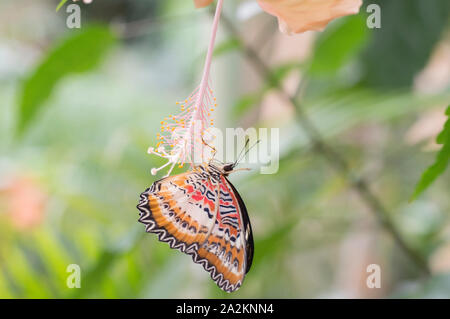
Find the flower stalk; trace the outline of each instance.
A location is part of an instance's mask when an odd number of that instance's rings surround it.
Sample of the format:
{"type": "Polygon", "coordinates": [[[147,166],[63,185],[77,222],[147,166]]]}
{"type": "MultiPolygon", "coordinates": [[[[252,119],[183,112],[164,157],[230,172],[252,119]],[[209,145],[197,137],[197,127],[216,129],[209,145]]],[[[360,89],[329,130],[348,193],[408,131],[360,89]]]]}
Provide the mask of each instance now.
{"type": "Polygon", "coordinates": [[[217,32],[223,5],[223,0],[218,0],[215,14],[203,72],[200,84],[188,98],[181,102],[177,102],[182,112],[177,115],[171,115],[167,118],[161,121],[161,133],[157,135],[158,142],[156,148],[150,147],[147,152],[169,160],[165,164],[158,168],[153,168],[151,171],[152,175],[156,175],[162,169],[169,167],[168,171],[165,177],[169,176],[177,163],[180,168],[187,162],[193,169],[199,161],[204,162],[205,155],[204,146],[211,142],[214,138],[208,129],[213,126],[214,122],[211,118],[211,113],[217,106],[216,99],[211,88],[209,83],[211,66],[217,32]]]}

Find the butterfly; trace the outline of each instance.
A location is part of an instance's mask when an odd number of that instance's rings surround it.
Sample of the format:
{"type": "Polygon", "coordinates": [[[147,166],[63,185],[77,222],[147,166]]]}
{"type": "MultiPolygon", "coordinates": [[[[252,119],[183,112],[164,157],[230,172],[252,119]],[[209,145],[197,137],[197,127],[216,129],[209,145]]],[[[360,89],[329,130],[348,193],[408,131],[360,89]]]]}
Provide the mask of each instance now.
{"type": "Polygon", "coordinates": [[[149,188],[140,195],[140,201],[137,207],[140,212],[139,221],[146,225],[146,232],[157,234],[160,241],[168,243],[171,248],[179,250],[191,256],[194,262],[202,265],[205,270],[209,272],[213,281],[223,290],[227,292],[232,292],[239,289],[252,264],[254,245],[251,225],[245,204],[236,189],[227,177],[234,169],[236,163],[219,165],[211,162],[209,164],[199,165],[192,170],[181,174],[167,177],[157,181],[149,188]]]}

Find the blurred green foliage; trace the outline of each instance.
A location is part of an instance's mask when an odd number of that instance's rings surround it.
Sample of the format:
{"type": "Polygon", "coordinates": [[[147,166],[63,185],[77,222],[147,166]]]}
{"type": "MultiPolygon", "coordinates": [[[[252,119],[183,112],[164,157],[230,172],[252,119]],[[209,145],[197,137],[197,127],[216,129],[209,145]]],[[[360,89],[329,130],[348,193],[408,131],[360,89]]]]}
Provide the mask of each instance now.
{"type": "MultiPolygon", "coordinates": [[[[247,205],[255,234],[255,257],[253,266],[240,290],[230,295],[219,290],[206,273],[188,257],[159,242],[137,222],[139,194],[153,182],[149,169],[160,161],[146,155],[147,147],[154,144],[159,121],[175,110],[175,102],[188,95],[198,81],[201,66],[198,62],[205,49],[204,36],[210,22],[207,10],[194,11],[190,1],[109,1],[83,6],[83,14],[95,27],[84,25],[80,31],[66,29],[64,11],[53,11],[58,1],[28,1],[38,14],[18,9],[14,1],[1,2],[0,13],[20,12],[22,20],[6,33],[0,30],[0,54],[11,47],[18,59],[9,59],[10,68],[0,65],[0,298],[96,298],[243,297],[247,298],[350,297],[449,297],[448,266],[449,229],[448,172],[443,174],[428,192],[409,205],[408,200],[421,173],[435,154],[421,151],[424,141],[411,145],[404,141],[412,126],[432,110],[447,105],[450,97],[449,86],[432,94],[418,93],[412,83],[448,30],[448,1],[374,1],[382,6],[382,29],[368,30],[365,25],[365,5],[359,15],[339,19],[318,35],[307,60],[286,59],[271,64],[271,78],[256,83],[242,56],[243,45],[222,29],[215,55],[213,82],[221,107],[217,116],[220,128],[242,125],[280,127],[281,141],[280,171],[275,175],[259,175],[257,170],[231,177],[247,205]],[[410,244],[429,260],[437,276],[423,281],[417,269],[382,229],[349,187],[310,147],[310,142],[300,128],[292,111],[272,104],[272,110],[282,109],[279,116],[264,116],[263,103],[273,91],[273,81],[286,82],[299,71],[305,76],[300,104],[328,142],[347,158],[355,175],[364,174],[370,179],[377,194],[390,209],[395,223],[410,244]],[[26,227],[26,218],[11,211],[11,182],[21,177],[32,178],[35,190],[45,194],[42,215],[33,227],[26,227]],[[365,265],[375,263],[382,265],[383,287],[378,292],[365,289],[365,265]],[[82,270],[81,289],[69,289],[66,284],[68,264],[79,264],[82,270]],[[27,22],[42,26],[39,33],[30,31],[27,22]],[[15,139],[18,128],[22,139],[15,139]]],[[[281,45],[275,29],[266,40],[270,52],[293,48],[281,45]]],[[[236,25],[245,34],[248,21],[241,21],[236,25]]],[[[22,201],[26,212],[29,204],[26,196],[22,201]]],[[[273,19],[268,15],[259,15],[256,19],[273,19]]]]}
{"type": "Polygon", "coordinates": [[[91,27],[84,27],[80,32],[63,41],[47,54],[44,60],[37,66],[35,71],[26,79],[19,94],[20,98],[18,117],[18,132],[22,133],[26,126],[38,112],[55,87],[63,78],[74,74],[81,73],[92,70],[99,63],[115,41],[114,35],[105,27],[91,27]]]}
{"type": "Polygon", "coordinates": [[[61,0],[56,8],[56,11],[58,11],[65,5],[68,0],[61,0]]]}
{"type": "Polygon", "coordinates": [[[438,153],[436,157],[435,163],[433,164],[425,171],[415,189],[412,199],[415,199],[419,195],[435,181],[438,177],[444,173],[450,161],[450,106],[448,106],[445,114],[446,114],[448,118],[441,133],[437,136],[436,141],[437,143],[442,145],[441,149],[438,153]]]}
{"type": "Polygon", "coordinates": [[[448,28],[448,14],[450,10],[450,2],[446,0],[434,0],[426,2],[419,0],[401,0],[397,1],[375,0],[366,0],[365,4],[374,3],[380,5],[382,11],[381,28],[374,33],[371,42],[367,47],[364,53],[365,76],[364,81],[371,87],[386,89],[400,87],[411,86],[415,75],[425,66],[436,43],[448,28]]]}
{"type": "Polygon", "coordinates": [[[314,54],[309,71],[313,75],[329,75],[337,72],[351,58],[361,50],[368,38],[367,34],[369,30],[366,26],[366,20],[364,15],[356,15],[339,21],[330,27],[318,40],[314,49],[314,54]]]}

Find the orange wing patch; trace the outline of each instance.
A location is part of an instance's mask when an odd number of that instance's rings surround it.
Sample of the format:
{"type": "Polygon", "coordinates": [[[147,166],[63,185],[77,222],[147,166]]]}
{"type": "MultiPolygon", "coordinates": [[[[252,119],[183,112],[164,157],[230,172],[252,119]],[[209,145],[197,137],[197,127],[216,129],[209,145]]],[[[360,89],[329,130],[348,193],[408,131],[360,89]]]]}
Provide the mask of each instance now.
{"type": "MultiPolygon", "coordinates": [[[[192,199],[192,195],[197,193],[197,189],[206,193],[206,189],[202,185],[203,178],[197,173],[190,172],[166,178],[156,182],[147,190],[141,194],[141,200],[138,207],[141,212],[140,222],[146,224],[146,231],[158,234],[160,240],[169,243],[170,247],[178,249],[185,253],[187,250],[198,249],[192,246],[194,245],[200,246],[206,240],[206,236],[213,225],[213,218],[217,205],[214,201],[206,207],[199,205],[192,199]]],[[[208,194],[211,198],[215,199],[215,197],[208,194]]]]}
{"type": "Polygon", "coordinates": [[[242,284],[247,268],[247,256],[244,232],[242,228],[241,213],[237,200],[225,179],[211,175],[200,166],[200,170],[193,171],[163,179],[154,183],[151,187],[141,194],[141,198],[138,208],[142,214],[139,221],[145,224],[147,232],[156,233],[160,241],[167,242],[171,248],[177,249],[192,256],[193,261],[200,264],[210,273],[211,277],[221,289],[230,292],[237,290],[242,284]]]}

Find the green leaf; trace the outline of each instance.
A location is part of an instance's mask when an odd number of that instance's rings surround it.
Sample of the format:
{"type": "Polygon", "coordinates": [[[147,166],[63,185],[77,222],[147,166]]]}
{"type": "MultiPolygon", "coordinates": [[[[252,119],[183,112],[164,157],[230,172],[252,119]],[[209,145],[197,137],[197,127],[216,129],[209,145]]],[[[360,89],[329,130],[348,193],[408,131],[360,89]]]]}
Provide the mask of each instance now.
{"type": "Polygon", "coordinates": [[[315,47],[315,51],[309,72],[314,75],[325,75],[332,74],[340,68],[365,45],[369,33],[365,24],[365,20],[362,14],[348,17],[341,22],[330,26],[319,38],[315,47]]]}
{"type": "Polygon", "coordinates": [[[445,114],[449,117],[444,126],[443,131],[439,135],[436,140],[438,144],[442,144],[443,146],[437,155],[435,161],[423,174],[419,182],[416,186],[414,193],[411,198],[410,201],[414,200],[426,189],[441,175],[443,174],[447,167],[450,161],[450,104],[447,109],[445,114]]]}
{"type": "Polygon", "coordinates": [[[42,109],[45,102],[51,95],[56,85],[64,78],[70,75],[81,73],[94,69],[102,60],[105,55],[115,42],[115,38],[111,32],[107,28],[99,26],[86,27],[81,31],[64,40],[50,51],[43,60],[32,73],[24,82],[19,93],[19,100],[17,120],[17,131],[18,135],[22,134],[34,118],[42,109]]]}
{"type": "Polygon", "coordinates": [[[56,12],[60,10],[59,9],[69,0],[61,0],[56,9],[56,12]]]}
{"type": "Polygon", "coordinates": [[[425,1],[421,0],[397,0],[393,1],[373,0],[369,2],[380,5],[381,11],[381,28],[372,30],[373,34],[372,41],[364,52],[362,61],[365,69],[364,76],[364,82],[371,87],[382,88],[391,88],[410,87],[413,83],[414,77],[426,64],[436,44],[442,37],[448,23],[450,8],[450,1],[444,0],[425,1]]]}

